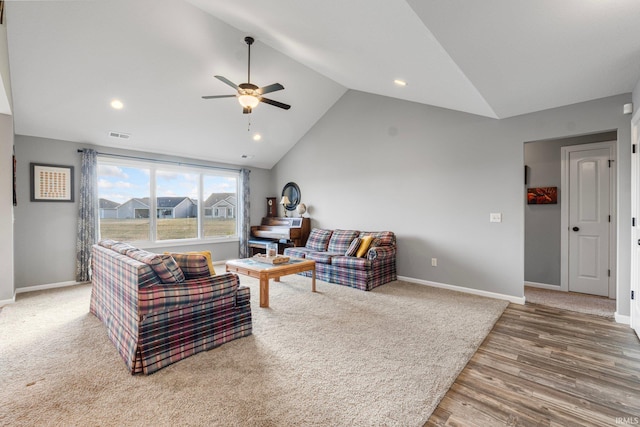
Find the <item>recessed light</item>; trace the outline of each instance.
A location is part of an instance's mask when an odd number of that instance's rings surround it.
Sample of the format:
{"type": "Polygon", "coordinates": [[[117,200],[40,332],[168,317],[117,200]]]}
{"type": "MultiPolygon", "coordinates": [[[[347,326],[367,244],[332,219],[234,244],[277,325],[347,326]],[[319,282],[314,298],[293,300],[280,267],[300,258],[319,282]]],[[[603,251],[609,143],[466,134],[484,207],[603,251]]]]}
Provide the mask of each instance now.
{"type": "Polygon", "coordinates": [[[256,141],[260,141],[262,138],[262,136],[258,133],[257,133],[253,135],[253,140],[256,141]]]}
{"type": "Polygon", "coordinates": [[[110,104],[113,109],[115,109],[119,110],[123,108],[124,106],[124,105],[121,100],[115,99],[113,100],[112,100],[110,104]]]}
{"type": "Polygon", "coordinates": [[[394,82],[396,85],[401,86],[407,86],[407,82],[399,79],[395,79],[394,82]]]}

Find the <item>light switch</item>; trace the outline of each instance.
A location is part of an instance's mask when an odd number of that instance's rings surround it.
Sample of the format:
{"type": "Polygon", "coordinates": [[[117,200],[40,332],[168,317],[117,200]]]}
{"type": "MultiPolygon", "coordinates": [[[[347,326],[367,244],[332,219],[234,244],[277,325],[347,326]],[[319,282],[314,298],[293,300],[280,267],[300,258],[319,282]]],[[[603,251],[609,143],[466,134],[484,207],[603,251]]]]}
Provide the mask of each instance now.
{"type": "Polygon", "coordinates": [[[500,213],[490,213],[490,222],[495,223],[501,223],[502,221],[502,214],[500,213]]]}

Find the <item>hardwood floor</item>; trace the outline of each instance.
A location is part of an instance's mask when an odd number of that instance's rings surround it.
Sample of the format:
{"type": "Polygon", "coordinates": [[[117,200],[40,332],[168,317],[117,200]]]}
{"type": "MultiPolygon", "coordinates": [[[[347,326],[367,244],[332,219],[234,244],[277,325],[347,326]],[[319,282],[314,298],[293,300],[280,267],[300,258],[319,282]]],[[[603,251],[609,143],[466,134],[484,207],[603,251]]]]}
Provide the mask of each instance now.
{"type": "Polygon", "coordinates": [[[618,324],[610,319],[532,304],[520,305],[510,304],[495,326],[435,410],[425,426],[593,426],[640,425],[640,341],[629,326],[618,324]]]}

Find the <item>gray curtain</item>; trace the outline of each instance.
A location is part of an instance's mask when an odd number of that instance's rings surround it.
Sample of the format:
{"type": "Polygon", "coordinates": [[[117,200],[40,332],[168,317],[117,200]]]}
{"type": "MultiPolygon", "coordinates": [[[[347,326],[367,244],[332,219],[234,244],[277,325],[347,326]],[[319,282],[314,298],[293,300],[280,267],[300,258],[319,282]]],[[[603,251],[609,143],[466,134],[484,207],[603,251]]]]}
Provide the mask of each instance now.
{"type": "Polygon", "coordinates": [[[250,189],[249,180],[250,170],[246,169],[240,169],[240,195],[239,199],[240,213],[239,217],[240,223],[240,239],[239,252],[240,258],[247,258],[250,256],[248,242],[250,234],[250,189]]]}
{"type": "Polygon", "coordinates": [[[98,209],[97,176],[97,154],[95,150],[88,149],[84,149],[82,155],[80,182],[79,207],[78,212],[76,254],[76,282],[90,281],[91,246],[97,241],[98,235],[98,209]]]}

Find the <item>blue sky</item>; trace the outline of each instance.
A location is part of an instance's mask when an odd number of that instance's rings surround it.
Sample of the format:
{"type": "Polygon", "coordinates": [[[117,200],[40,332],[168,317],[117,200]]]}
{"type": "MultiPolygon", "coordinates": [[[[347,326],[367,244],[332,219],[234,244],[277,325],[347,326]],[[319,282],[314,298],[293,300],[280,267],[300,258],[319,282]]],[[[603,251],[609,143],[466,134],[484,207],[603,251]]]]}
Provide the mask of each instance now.
{"type": "MultiPolygon", "coordinates": [[[[150,179],[150,173],[148,169],[102,164],[98,164],[98,185],[99,197],[119,203],[123,203],[132,198],[149,197],[150,179]]],[[[198,200],[198,187],[199,175],[194,173],[183,173],[178,171],[162,170],[159,166],[156,173],[157,187],[157,196],[186,196],[198,200]]],[[[235,193],[237,186],[237,177],[205,175],[204,180],[204,189],[203,193],[205,199],[212,193],[235,193]]]]}

